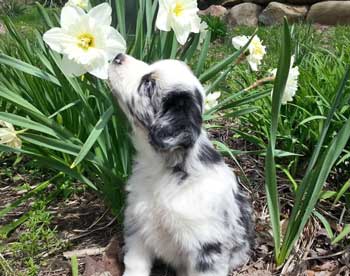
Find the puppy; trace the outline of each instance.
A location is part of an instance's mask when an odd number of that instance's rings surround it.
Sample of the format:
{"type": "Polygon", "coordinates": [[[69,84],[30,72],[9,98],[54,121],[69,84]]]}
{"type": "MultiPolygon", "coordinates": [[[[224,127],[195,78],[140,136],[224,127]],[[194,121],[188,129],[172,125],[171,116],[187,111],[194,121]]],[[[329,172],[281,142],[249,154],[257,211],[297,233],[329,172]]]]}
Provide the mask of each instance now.
{"type": "Polygon", "coordinates": [[[132,137],[136,152],[133,171],[126,188],[128,192],[124,226],[125,246],[125,276],[149,276],[154,258],[161,259],[175,268],[178,276],[225,276],[233,269],[244,263],[249,259],[253,236],[253,229],[250,206],[240,190],[235,176],[211,143],[202,127],[203,101],[205,96],[203,86],[184,63],[174,60],[165,60],[149,65],[130,56],[119,54],[109,66],[109,80],[112,91],[133,127],[132,137]]]}

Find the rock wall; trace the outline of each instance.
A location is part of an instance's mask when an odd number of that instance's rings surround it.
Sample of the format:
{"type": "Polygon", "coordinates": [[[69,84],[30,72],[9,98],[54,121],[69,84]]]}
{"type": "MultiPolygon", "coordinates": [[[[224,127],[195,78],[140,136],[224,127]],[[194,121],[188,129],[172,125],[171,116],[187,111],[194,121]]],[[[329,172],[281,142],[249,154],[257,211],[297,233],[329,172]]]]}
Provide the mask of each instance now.
{"type": "Polygon", "coordinates": [[[350,24],[350,0],[329,0],[331,1],[319,0],[227,0],[211,1],[199,0],[199,7],[207,7],[201,13],[215,16],[219,16],[225,19],[229,25],[234,26],[238,25],[255,26],[259,24],[268,25],[282,24],[284,16],[288,18],[289,22],[307,22],[325,25],[350,24]],[[214,3],[217,5],[209,5],[214,3]]]}

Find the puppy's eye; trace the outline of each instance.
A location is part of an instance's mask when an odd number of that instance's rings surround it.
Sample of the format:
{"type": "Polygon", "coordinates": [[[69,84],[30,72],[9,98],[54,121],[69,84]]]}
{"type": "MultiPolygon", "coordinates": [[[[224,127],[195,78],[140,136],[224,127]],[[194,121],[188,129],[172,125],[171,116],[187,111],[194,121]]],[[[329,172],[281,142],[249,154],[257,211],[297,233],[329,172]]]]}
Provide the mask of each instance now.
{"type": "Polygon", "coordinates": [[[145,89],[149,89],[153,88],[154,82],[154,81],[150,79],[146,79],[148,80],[145,80],[144,85],[145,89]]]}
{"type": "Polygon", "coordinates": [[[148,96],[149,97],[151,98],[152,96],[155,84],[155,81],[151,79],[146,79],[144,82],[143,86],[148,96]]]}

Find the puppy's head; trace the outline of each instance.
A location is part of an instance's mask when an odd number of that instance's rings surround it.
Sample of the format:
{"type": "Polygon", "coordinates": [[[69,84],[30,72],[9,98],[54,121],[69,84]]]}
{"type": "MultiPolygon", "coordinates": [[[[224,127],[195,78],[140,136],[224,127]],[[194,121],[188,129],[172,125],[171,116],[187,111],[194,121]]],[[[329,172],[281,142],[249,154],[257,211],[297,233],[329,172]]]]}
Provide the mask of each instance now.
{"type": "Polygon", "coordinates": [[[198,80],[187,66],[182,62],[174,60],[165,60],[149,65],[132,57],[127,55],[119,54],[110,65],[109,70],[109,81],[114,95],[117,99],[121,107],[134,127],[140,129],[146,133],[152,146],[161,151],[170,151],[178,149],[186,149],[192,147],[200,134],[201,130],[204,92],[203,88],[198,80]]]}

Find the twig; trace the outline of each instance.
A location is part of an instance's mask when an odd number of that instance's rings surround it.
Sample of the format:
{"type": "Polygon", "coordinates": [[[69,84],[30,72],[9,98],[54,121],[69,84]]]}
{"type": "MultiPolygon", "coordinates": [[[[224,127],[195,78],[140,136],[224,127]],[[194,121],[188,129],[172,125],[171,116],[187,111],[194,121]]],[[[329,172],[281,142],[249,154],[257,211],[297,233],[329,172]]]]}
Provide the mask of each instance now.
{"type": "Polygon", "coordinates": [[[334,257],[336,257],[345,253],[350,253],[350,246],[347,247],[343,250],[332,254],[321,256],[317,256],[306,258],[306,260],[313,260],[326,259],[334,257]]]}
{"type": "Polygon", "coordinates": [[[248,87],[243,90],[246,92],[262,85],[264,85],[264,84],[275,80],[275,77],[273,76],[269,76],[271,77],[266,77],[262,79],[258,80],[254,83],[248,87]]]}
{"type": "Polygon", "coordinates": [[[117,217],[114,218],[106,225],[102,227],[98,228],[95,229],[87,233],[82,234],[74,237],[63,240],[66,242],[72,241],[82,238],[91,234],[97,231],[99,231],[103,230],[107,228],[114,223],[117,219],[117,217]]]}
{"type": "Polygon", "coordinates": [[[89,230],[101,221],[107,213],[108,213],[109,209],[105,209],[107,210],[101,215],[103,216],[100,217],[93,223],[86,229],[89,230]]]}
{"type": "Polygon", "coordinates": [[[86,256],[94,256],[103,254],[106,248],[105,247],[102,247],[98,248],[91,248],[79,250],[68,251],[63,253],[63,255],[66,259],[70,259],[71,257],[75,256],[78,258],[86,256]]]}

